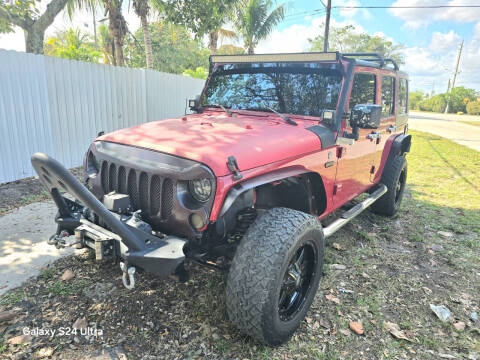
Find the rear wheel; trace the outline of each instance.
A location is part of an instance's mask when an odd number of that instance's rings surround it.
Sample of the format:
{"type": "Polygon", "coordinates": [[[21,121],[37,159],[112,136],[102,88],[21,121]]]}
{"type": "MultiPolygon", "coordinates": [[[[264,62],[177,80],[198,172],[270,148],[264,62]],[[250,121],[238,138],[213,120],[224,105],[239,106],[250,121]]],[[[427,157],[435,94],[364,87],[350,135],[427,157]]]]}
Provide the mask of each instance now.
{"type": "Polygon", "coordinates": [[[237,249],[228,277],[226,296],[227,310],[230,319],[240,330],[262,342],[271,345],[277,345],[287,340],[297,328],[305,316],[314,298],[322,272],[324,249],[323,230],[317,218],[299,211],[285,208],[274,208],[258,219],[250,228],[237,249]]]}
{"type": "Polygon", "coordinates": [[[403,198],[407,176],[407,162],[405,156],[395,156],[391,163],[386,165],[381,182],[387,186],[388,190],[382,197],[372,204],[371,208],[374,213],[388,216],[392,216],[396,214],[400,207],[401,202],[403,198]]]}

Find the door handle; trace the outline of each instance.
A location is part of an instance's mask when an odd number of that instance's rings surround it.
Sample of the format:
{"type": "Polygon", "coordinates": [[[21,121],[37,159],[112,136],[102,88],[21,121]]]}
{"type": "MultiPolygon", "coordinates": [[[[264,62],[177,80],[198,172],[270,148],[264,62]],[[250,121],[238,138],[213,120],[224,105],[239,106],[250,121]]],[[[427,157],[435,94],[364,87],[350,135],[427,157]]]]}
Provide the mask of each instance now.
{"type": "Polygon", "coordinates": [[[387,131],[391,133],[397,130],[397,127],[394,125],[390,126],[387,128],[387,131]]]}

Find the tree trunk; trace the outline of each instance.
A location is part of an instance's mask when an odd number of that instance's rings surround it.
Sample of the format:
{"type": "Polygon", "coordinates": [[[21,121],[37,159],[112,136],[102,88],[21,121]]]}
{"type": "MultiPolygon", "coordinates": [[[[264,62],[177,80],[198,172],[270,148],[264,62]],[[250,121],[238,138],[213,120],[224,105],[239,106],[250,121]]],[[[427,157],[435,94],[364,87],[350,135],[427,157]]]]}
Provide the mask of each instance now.
{"type": "Polygon", "coordinates": [[[212,54],[216,53],[217,49],[218,41],[218,36],[219,34],[217,30],[213,31],[211,31],[208,35],[209,39],[208,46],[211,53],[212,54]]]}
{"type": "Polygon", "coordinates": [[[250,56],[250,54],[254,54],[254,49],[253,45],[249,45],[247,48],[247,52],[250,56]]]}
{"type": "Polygon", "coordinates": [[[27,29],[25,29],[26,33],[25,42],[26,40],[26,52],[29,53],[40,54],[44,55],[43,43],[44,45],[44,31],[42,31],[36,27],[32,26],[27,29]]]}
{"type": "Polygon", "coordinates": [[[43,42],[46,29],[51,25],[58,14],[65,6],[68,0],[51,0],[47,5],[45,11],[39,17],[35,19],[30,16],[29,11],[26,11],[24,16],[13,13],[2,6],[0,6],[0,19],[17,26],[21,27],[26,32],[25,41],[26,52],[38,54],[43,54],[43,42]]]}
{"type": "Polygon", "coordinates": [[[152,69],[153,67],[152,43],[150,31],[148,24],[147,17],[148,16],[145,15],[141,16],[141,21],[144,38],[145,48],[146,61],[146,65],[147,69],[152,69]]]}
{"type": "Polygon", "coordinates": [[[109,1],[106,5],[108,13],[109,19],[109,25],[110,35],[112,39],[114,63],[114,65],[119,66],[124,66],[123,45],[124,40],[127,30],[126,22],[121,12],[121,8],[117,7],[113,1],[109,1]]]}
{"type": "Polygon", "coordinates": [[[115,51],[115,62],[117,66],[124,66],[123,44],[123,39],[117,35],[114,39],[115,51]]]}

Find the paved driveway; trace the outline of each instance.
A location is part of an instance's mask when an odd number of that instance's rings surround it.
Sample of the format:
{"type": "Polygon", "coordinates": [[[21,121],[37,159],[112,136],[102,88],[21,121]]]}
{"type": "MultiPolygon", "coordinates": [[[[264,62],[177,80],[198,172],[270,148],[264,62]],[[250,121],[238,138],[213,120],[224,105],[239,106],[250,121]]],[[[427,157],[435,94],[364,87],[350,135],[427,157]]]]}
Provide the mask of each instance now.
{"type": "Polygon", "coordinates": [[[52,201],[34,203],[20,208],[13,212],[0,217],[0,295],[4,293],[10,289],[18,286],[30,277],[38,275],[40,269],[58,258],[72,253],[73,249],[59,250],[52,246],[47,244],[48,237],[54,233],[56,229],[56,225],[54,219],[57,209],[52,201]]]}
{"type": "Polygon", "coordinates": [[[467,124],[457,120],[472,121],[478,121],[480,125],[480,117],[464,117],[457,115],[428,113],[410,112],[409,117],[409,128],[415,130],[431,133],[435,135],[441,136],[480,152],[480,126],[476,126],[467,124]]]}

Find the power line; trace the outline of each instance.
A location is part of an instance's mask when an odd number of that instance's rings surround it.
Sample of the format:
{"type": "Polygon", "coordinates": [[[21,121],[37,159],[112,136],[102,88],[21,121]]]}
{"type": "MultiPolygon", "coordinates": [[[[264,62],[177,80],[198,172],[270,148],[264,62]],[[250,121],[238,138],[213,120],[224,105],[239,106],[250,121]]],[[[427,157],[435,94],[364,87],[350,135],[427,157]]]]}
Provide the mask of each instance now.
{"type": "Polygon", "coordinates": [[[418,6],[332,6],[332,8],[345,9],[425,9],[456,8],[480,8],[480,5],[423,5],[425,6],[420,5],[418,6]]]}

